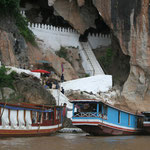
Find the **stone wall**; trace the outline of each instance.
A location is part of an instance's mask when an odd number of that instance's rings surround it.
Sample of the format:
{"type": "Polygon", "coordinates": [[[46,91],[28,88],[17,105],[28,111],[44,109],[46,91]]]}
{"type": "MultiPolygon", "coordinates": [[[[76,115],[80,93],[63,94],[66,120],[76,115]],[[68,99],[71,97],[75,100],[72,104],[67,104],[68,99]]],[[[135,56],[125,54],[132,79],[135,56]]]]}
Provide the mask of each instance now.
{"type": "MultiPolygon", "coordinates": [[[[44,41],[46,42],[44,43],[49,43],[50,47],[51,48],[55,51],[59,50],[61,46],[66,47],[73,47],[77,48],[78,46],[81,50],[80,41],[79,43],[79,38],[80,34],[76,31],[70,28],[64,28],[47,25],[43,24],[33,23],[28,23],[29,28],[32,30],[35,35],[44,41]]],[[[90,34],[88,35],[88,39],[93,49],[95,49],[101,46],[107,46],[111,44],[111,40],[110,35],[106,35],[100,34],[96,33],[98,34],[90,34]]],[[[24,14],[23,12],[22,14],[24,14]]]]}

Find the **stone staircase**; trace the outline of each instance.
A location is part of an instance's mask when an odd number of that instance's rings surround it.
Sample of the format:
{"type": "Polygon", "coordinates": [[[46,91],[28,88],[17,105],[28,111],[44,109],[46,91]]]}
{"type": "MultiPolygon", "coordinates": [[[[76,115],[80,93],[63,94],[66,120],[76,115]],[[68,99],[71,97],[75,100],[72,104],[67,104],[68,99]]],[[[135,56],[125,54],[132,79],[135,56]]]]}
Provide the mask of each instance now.
{"type": "Polygon", "coordinates": [[[103,76],[104,73],[102,68],[101,67],[94,54],[89,43],[90,42],[80,42],[83,49],[87,58],[91,65],[93,71],[93,75],[98,75],[102,74],[103,76]]]}
{"type": "MultiPolygon", "coordinates": [[[[67,103],[67,107],[71,109],[73,108],[73,104],[69,102],[69,100],[65,95],[60,92],[60,90],[54,89],[47,89],[49,92],[50,90],[50,92],[53,96],[54,98],[55,96],[56,103],[57,105],[62,106],[63,106],[64,103],[67,103]]],[[[67,116],[69,118],[73,117],[72,116],[72,111],[68,111],[67,116]]]]}

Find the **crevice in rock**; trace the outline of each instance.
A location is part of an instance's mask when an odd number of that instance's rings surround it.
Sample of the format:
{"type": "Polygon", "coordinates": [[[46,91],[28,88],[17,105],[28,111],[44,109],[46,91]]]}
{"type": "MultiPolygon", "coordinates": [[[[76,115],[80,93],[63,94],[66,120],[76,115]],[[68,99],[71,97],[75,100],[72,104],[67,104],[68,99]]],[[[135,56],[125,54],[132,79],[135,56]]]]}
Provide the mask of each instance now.
{"type": "Polygon", "coordinates": [[[85,31],[83,35],[82,33],[79,39],[79,41],[84,42],[85,42],[89,39],[87,39],[88,35],[93,33],[95,34],[99,33],[98,34],[102,33],[100,34],[110,34],[110,29],[104,21],[102,17],[100,16],[98,11],[94,5],[93,6],[92,0],[88,0],[84,2],[86,3],[81,7],[88,7],[88,9],[92,9],[88,11],[91,12],[89,11],[94,12],[95,12],[95,15],[96,17],[94,21],[94,27],[91,27],[86,30],[85,31]]]}

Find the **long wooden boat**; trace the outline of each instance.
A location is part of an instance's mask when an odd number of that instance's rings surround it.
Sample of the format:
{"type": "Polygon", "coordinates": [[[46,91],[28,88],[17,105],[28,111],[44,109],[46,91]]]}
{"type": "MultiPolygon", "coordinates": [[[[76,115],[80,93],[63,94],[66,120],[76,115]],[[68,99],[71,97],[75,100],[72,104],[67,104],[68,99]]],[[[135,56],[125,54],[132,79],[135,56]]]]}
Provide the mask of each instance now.
{"type": "Polygon", "coordinates": [[[60,106],[54,106],[40,105],[23,103],[13,104],[4,103],[0,103],[0,137],[4,137],[7,136],[7,137],[14,136],[36,136],[49,135],[61,129],[62,127],[62,107],[60,106]]]}
{"type": "Polygon", "coordinates": [[[104,103],[99,100],[89,99],[79,99],[77,100],[71,100],[69,101],[73,103],[73,112],[72,121],[73,125],[74,125],[80,128],[84,131],[92,135],[125,135],[142,134],[143,132],[143,115],[141,114],[134,114],[114,107],[110,105],[104,103]]]}

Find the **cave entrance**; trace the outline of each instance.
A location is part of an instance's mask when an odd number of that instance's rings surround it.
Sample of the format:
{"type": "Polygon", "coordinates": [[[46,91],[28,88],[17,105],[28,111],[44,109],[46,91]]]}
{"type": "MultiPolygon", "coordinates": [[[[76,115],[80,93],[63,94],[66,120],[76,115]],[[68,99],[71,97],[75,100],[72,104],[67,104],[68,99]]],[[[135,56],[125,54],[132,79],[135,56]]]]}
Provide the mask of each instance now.
{"type": "Polygon", "coordinates": [[[92,0],[86,0],[84,6],[81,6],[86,8],[80,8],[84,11],[86,10],[90,12],[94,12],[95,14],[94,27],[91,27],[86,30],[85,31],[84,33],[80,35],[79,40],[81,42],[86,42],[88,39],[88,35],[91,34],[96,34],[94,35],[99,34],[106,34],[104,35],[108,34],[106,35],[110,34],[110,29],[104,21],[102,17],[100,16],[98,11],[94,5],[93,4],[92,0]]]}
{"type": "Polygon", "coordinates": [[[115,34],[111,33],[111,45],[107,46],[102,46],[96,49],[93,49],[93,51],[97,59],[103,70],[105,74],[112,75],[113,81],[113,85],[119,85],[121,87],[123,86],[129,75],[130,71],[130,56],[126,55],[123,53],[118,40],[114,35],[115,34]]]}
{"type": "Polygon", "coordinates": [[[129,75],[130,71],[130,66],[129,61],[130,63],[130,57],[126,55],[124,55],[121,49],[119,41],[116,37],[113,32],[105,22],[100,14],[94,5],[93,6],[92,0],[87,0],[85,3],[84,7],[92,9],[95,9],[95,14],[96,18],[94,22],[95,24],[94,23],[95,28],[91,27],[87,29],[84,33],[85,34],[80,35],[79,41],[82,42],[87,42],[88,40],[88,36],[89,34],[93,34],[98,35],[96,34],[107,35],[111,35],[111,44],[106,46],[103,45],[94,49],[93,50],[93,51],[95,55],[105,74],[112,75],[113,79],[113,85],[116,85],[123,86],[129,75]]]}
{"type": "Polygon", "coordinates": [[[58,15],[57,14],[54,9],[53,6],[48,6],[48,0],[42,1],[44,0],[20,0],[20,9],[25,11],[25,14],[29,21],[29,22],[33,23],[37,23],[51,25],[56,27],[73,28],[69,23],[66,19],[65,21],[64,18],[58,15]]]}

